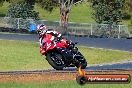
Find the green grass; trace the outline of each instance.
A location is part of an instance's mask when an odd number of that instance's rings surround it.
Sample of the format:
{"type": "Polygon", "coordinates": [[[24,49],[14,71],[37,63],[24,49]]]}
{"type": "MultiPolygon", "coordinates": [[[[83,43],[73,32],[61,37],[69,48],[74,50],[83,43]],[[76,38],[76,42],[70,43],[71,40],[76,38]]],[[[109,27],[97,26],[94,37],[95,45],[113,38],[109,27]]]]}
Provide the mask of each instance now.
{"type": "MultiPolygon", "coordinates": [[[[84,22],[85,23],[86,22],[92,23],[96,22],[92,19],[91,12],[92,14],[92,9],[89,5],[85,4],[79,4],[77,5],[72,7],[72,9],[69,15],[69,21],[72,22],[84,22]]],[[[53,21],[59,21],[60,16],[59,13],[59,8],[55,8],[52,13],[50,13],[44,10],[39,6],[36,4],[35,7],[35,11],[38,11],[40,14],[39,15],[41,19],[53,21]]]]}
{"type": "Polygon", "coordinates": [[[49,66],[47,62],[39,53],[39,47],[37,43],[33,42],[16,41],[10,41],[4,40],[0,40],[0,71],[13,70],[28,70],[43,69],[50,67],[50,64],[49,66]]]}
{"type": "Polygon", "coordinates": [[[2,17],[6,15],[8,11],[8,9],[9,3],[5,2],[0,8],[0,16],[2,16],[2,17]]]}
{"type": "Polygon", "coordinates": [[[93,48],[81,47],[80,50],[86,58],[90,64],[97,64],[106,63],[121,62],[129,60],[132,60],[132,53],[130,53],[123,51],[117,51],[113,50],[103,49],[93,48]]]}
{"type": "Polygon", "coordinates": [[[44,83],[36,83],[38,82],[34,83],[18,83],[14,82],[6,83],[0,83],[0,88],[132,88],[132,82],[129,84],[88,84],[82,85],[82,86],[76,83],[76,81],[62,81],[64,82],[60,81],[58,82],[44,83]]]}
{"type": "MultiPolygon", "coordinates": [[[[51,67],[45,59],[44,58],[46,57],[41,56],[41,54],[39,52],[39,44],[35,42],[19,41],[4,40],[0,40],[0,71],[18,70],[35,70],[51,68],[51,67]]],[[[128,52],[118,51],[103,49],[98,49],[90,48],[83,46],[79,46],[79,49],[81,52],[85,57],[90,65],[97,64],[106,63],[117,62],[129,60],[132,60],[132,53],[128,52]]]]}
{"type": "Polygon", "coordinates": [[[43,20],[56,21],[60,20],[59,19],[59,9],[54,9],[52,13],[49,12],[43,9],[37,4],[35,4],[35,8],[33,9],[38,12],[39,12],[39,17],[43,20]]]}

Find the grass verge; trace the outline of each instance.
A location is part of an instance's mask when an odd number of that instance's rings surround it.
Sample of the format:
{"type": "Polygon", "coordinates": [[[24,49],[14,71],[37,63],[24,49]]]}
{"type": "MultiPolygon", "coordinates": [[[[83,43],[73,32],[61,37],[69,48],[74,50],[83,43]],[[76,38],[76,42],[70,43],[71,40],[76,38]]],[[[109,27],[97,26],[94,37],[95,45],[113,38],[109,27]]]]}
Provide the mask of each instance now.
{"type": "Polygon", "coordinates": [[[44,83],[18,83],[14,82],[6,83],[0,83],[0,88],[132,88],[132,82],[128,84],[88,84],[82,85],[82,86],[76,83],[76,81],[60,81],[58,82],[44,83]]]}
{"type": "Polygon", "coordinates": [[[39,52],[39,44],[34,42],[18,41],[0,40],[0,71],[13,70],[29,70],[42,69],[50,67],[45,59],[42,58],[45,58],[41,56],[39,52]]]}
{"type": "Polygon", "coordinates": [[[83,46],[81,46],[79,47],[80,53],[81,51],[84,56],[88,61],[88,63],[92,64],[96,64],[109,63],[121,62],[125,61],[132,60],[132,52],[123,51],[117,50],[103,49],[94,48],[90,48],[83,46]]]}
{"type": "MultiPolygon", "coordinates": [[[[44,58],[39,52],[39,44],[35,42],[22,41],[6,40],[0,40],[0,71],[18,70],[35,70],[51,68],[51,67],[45,59],[42,58],[44,58]]],[[[132,60],[132,53],[130,52],[118,51],[103,49],[90,48],[83,46],[79,46],[79,50],[85,57],[90,65],[93,64],[109,63],[114,62],[118,62],[123,61],[132,60]]]]}

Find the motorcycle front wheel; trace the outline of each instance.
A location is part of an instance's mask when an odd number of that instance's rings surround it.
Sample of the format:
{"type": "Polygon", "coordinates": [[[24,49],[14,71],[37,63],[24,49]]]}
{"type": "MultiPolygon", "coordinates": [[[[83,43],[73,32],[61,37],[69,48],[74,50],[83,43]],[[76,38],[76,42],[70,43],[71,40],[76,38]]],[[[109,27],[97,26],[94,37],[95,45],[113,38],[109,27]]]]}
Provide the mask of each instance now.
{"type": "Polygon", "coordinates": [[[46,58],[48,62],[54,69],[59,70],[63,70],[64,66],[64,63],[62,59],[62,55],[59,54],[54,52],[49,52],[48,54],[47,52],[46,58]]]}
{"type": "Polygon", "coordinates": [[[76,58],[76,63],[75,64],[78,69],[81,65],[82,70],[83,68],[84,70],[87,66],[87,62],[83,55],[79,52],[78,53],[79,56],[76,58]]]}

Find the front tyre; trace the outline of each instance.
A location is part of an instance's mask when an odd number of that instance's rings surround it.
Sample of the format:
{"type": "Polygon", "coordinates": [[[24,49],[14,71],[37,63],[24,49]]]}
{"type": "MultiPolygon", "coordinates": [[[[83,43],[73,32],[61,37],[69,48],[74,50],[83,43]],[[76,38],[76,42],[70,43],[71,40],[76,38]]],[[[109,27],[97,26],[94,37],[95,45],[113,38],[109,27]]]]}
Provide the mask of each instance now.
{"type": "Polygon", "coordinates": [[[75,64],[78,69],[81,65],[81,69],[85,69],[87,66],[87,62],[83,55],[79,52],[78,53],[76,57],[75,55],[76,60],[76,64],[75,64]]]}
{"type": "Polygon", "coordinates": [[[63,70],[64,66],[64,63],[62,59],[62,55],[59,54],[54,52],[49,52],[48,54],[47,52],[46,58],[48,62],[54,69],[59,70],[63,70]]]}
{"type": "Polygon", "coordinates": [[[84,61],[81,62],[81,61],[75,65],[77,66],[75,67],[79,68],[80,65],[81,67],[81,69],[85,69],[87,67],[87,63],[85,59],[84,61]]]}

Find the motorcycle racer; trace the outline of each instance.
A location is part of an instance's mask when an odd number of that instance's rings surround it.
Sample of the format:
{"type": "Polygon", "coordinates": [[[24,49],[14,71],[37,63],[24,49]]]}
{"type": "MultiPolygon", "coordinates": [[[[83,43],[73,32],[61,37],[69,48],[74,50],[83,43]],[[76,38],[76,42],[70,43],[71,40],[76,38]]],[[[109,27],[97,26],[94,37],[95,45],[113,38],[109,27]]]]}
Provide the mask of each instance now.
{"type": "Polygon", "coordinates": [[[46,56],[46,58],[45,58],[52,67],[57,70],[63,70],[63,68],[67,67],[71,67],[76,66],[78,69],[81,64],[82,68],[81,66],[82,69],[86,68],[87,64],[87,62],[83,55],[79,52],[77,47],[76,46],[75,47],[76,43],[74,43],[70,40],[66,39],[68,38],[62,37],[62,34],[61,34],[56,31],[52,29],[48,29],[44,24],[41,24],[37,26],[37,32],[39,36],[40,48],[40,52],[41,54],[46,56]]]}
{"type": "Polygon", "coordinates": [[[56,31],[52,29],[48,29],[46,25],[42,24],[39,24],[37,27],[37,32],[39,35],[40,48],[40,52],[43,56],[46,51],[46,43],[47,45],[52,41],[56,39],[54,38],[61,38],[62,35],[56,31]]]}

